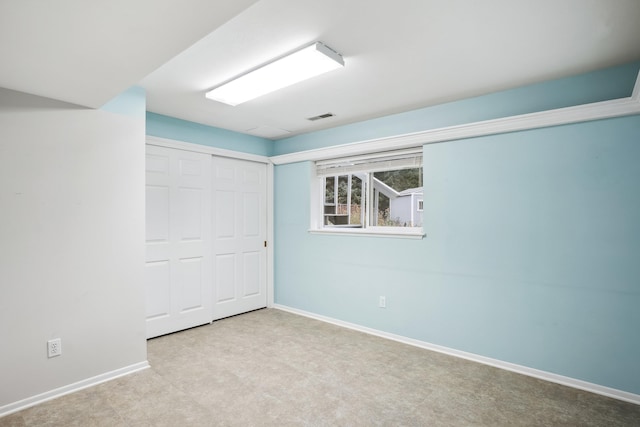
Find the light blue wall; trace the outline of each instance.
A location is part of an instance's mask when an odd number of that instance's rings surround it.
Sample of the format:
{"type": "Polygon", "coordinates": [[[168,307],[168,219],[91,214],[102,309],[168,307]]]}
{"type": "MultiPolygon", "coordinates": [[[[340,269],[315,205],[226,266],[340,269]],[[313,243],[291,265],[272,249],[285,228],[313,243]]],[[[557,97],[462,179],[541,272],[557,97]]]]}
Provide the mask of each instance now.
{"type": "Polygon", "coordinates": [[[102,110],[133,117],[139,120],[145,120],[146,98],[146,92],[144,88],[137,86],[135,86],[130,88],[126,91],[120,94],[108,102],[100,108],[102,110]]]}
{"type": "Polygon", "coordinates": [[[415,132],[455,125],[582,104],[630,96],[640,66],[640,62],[589,73],[574,77],[551,81],[463,100],[415,110],[316,132],[300,135],[276,141],[273,154],[277,155],[323,147],[415,132]]]}
{"type": "MultiPolygon", "coordinates": [[[[311,163],[305,162],[275,167],[275,299],[277,303],[349,322],[634,393],[640,394],[640,337],[640,166],[640,115],[614,119],[428,145],[424,146],[424,220],[427,239],[419,240],[308,234],[311,163]],[[377,308],[378,296],[386,295],[387,309],[377,308]]],[[[544,99],[561,89],[555,83],[537,86],[542,93],[520,93],[544,99]]],[[[602,82],[581,89],[598,91],[609,79],[601,72],[602,82]]],[[[628,96],[632,90],[628,80],[625,88],[619,96],[628,96]]],[[[468,101],[477,108],[482,108],[480,99],[468,101]]]]}
{"type": "Polygon", "coordinates": [[[273,151],[273,141],[267,139],[200,124],[158,114],[147,112],[147,127],[146,131],[147,135],[182,141],[230,150],[266,156],[270,156],[273,151]]]}

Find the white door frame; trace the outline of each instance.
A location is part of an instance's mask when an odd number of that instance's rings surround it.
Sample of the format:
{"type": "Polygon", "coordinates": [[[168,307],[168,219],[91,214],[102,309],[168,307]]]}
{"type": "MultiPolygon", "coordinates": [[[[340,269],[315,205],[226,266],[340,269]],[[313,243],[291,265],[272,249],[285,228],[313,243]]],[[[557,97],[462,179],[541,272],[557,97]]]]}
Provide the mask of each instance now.
{"type": "Polygon", "coordinates": [[[186,142],[146,135],[146,144],[151,145],[209,154],[215,156],[252,161],[267,164],[267,225],[266,229],[267,237],[267,266],[266,270],[267,290],[267,307],[273,307],[274,303],[274,288],[273,231],[274,223],[273,184],[274,166],[269,157],[253,154],[240,152],[186,142]]]}

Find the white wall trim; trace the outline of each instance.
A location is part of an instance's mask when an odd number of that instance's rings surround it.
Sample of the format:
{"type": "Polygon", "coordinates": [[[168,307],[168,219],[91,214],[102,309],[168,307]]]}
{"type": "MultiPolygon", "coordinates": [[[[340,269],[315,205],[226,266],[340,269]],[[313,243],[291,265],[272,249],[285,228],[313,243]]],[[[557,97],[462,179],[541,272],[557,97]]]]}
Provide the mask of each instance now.
{"type": "Polygon", "coordinates": [[[264,163],[270,163],[269,157],[265,156],[237,151],[230,150],[182,141],[146,135],[146,144],[195,152],[209,154],[221,157],[232,158],[257,162],[264,163]]]}
{"type": "Polygon", "coordinates": [[[273,308],[354,330],[421,348],[468,360],[555,383],[597,394],[640,405],[640,395],[599,385],[592,383],[556,374],[479,355],[462,351],[410,338],[370,328],[321,315],[274,303],[273,308]]]}
{"type": "Polygon", "coordinates": [[[383,227],[355,228],[333,228],[328,227],[324,228],[308,229],[309,234],[325,235],[377,237],[390,238],[413,239],[422,239],[427,236],[423,231],[422,227],[383,227]]]}
{"type": "Polygon", "coordinates": [[[357,142],[269,157],[271,161],[276,165],[305,161],[313,161],[407,148],[417,147],[428,144],[468,138],[549,127],[596,120],[640,114],[640,72],[634,87],[632,96],[623,98],[550,110],[457,125],[433,129],[412,133],[357,142]]]}
{"type": "Polygon", "coordinates": [[[136,372],[149,368],[150,366],[148,362],[144,361],[92,377],[58,388],[0,407],[0,418],[10,414],[65,395],[90,387],[136,372]]]}
{"type": "Polygon", "coordinates": [[[274,219],[274,165],[268,162],[267,167],[267,307],[272,307],[274,303],[274,219]]]}

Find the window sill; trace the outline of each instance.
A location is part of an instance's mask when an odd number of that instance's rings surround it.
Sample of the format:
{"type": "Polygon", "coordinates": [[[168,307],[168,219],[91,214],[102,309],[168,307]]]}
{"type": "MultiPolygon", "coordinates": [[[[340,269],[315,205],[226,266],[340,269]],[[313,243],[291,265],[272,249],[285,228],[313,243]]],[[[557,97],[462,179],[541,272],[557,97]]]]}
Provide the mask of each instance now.
{"type": "Polygon", "coordinates": [[[335,228],[309,229],[309,234],[328,235],[339,235],[379,237],[414,239],[422,239],[426,236],[422,229],[423,228],[397,228],[393,229],[377,228],[374,229],[370,228],[366,229],[358,228],[343,228],[337,227],[335,228]]]}

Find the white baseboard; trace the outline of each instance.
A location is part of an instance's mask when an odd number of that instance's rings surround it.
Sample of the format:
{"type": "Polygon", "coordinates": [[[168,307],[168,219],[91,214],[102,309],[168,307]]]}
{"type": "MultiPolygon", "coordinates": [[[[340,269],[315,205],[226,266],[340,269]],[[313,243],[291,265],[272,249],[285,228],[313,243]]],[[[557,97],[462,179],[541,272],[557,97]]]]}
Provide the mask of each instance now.
{"type": "Polygon", "coordinates": [[[461,358],[536,378],[582,390],[640,405],[640,395],[599,385],[576,379],[540,370],[458,350],[374,329],[294,308],[278,304],[273,304],[273,308],[322,321],[328,323],[365,333],[411,345],[417,347],[461,358]]]}
{"type": "Polygon", "coordinates": [[[0,407],[0,418],[10,414],[47,401],[96,385],[139,371],[149,368],[150,366],[148,362],[144,361],[102,374],[43,393],[12,403],[0,407]]]}

